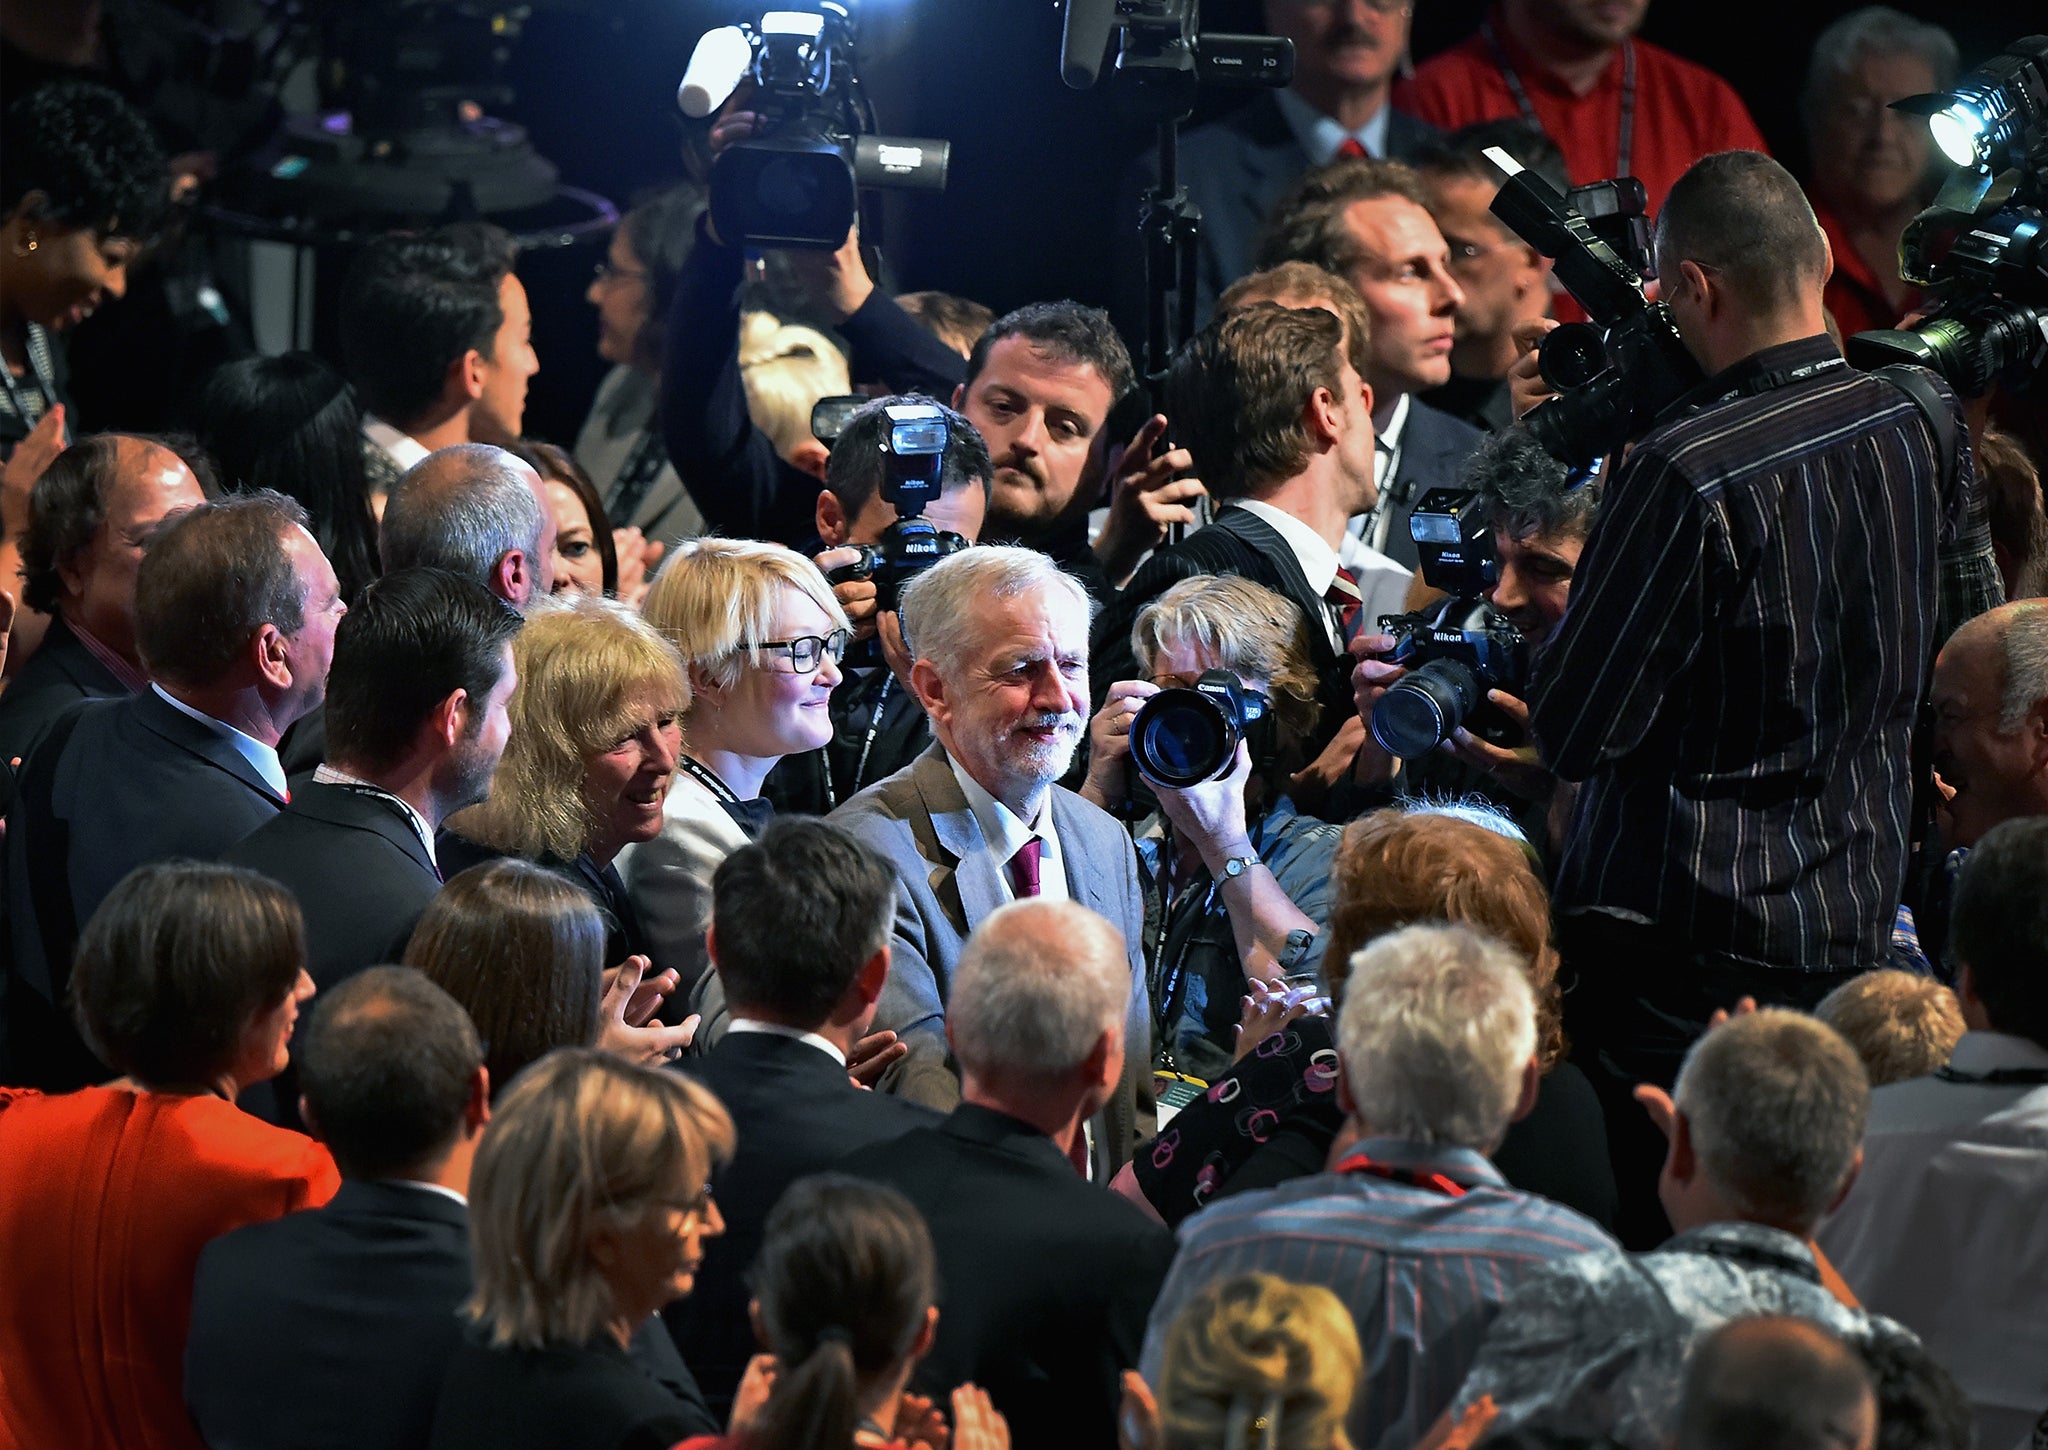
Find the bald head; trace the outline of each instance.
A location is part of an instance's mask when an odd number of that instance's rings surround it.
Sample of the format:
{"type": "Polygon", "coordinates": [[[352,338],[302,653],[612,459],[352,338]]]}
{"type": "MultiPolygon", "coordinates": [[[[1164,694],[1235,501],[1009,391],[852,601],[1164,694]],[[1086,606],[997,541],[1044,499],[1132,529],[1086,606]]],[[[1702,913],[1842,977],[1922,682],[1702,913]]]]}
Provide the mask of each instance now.
{"type": "Polygon", "coordinates": [[[954,975],[947,1010],[952,1045],[964,1071],[970,1075],[1031,1080],[1058,1079],[1081,1066],[1108,1033],[1120,1036],[1132,980],[1124,941],[1117,929],[1097,913],[1068,901],[1026,900],[1007,905],[988,916],[970,937],[954,975]]]}
{"type": "Polygon", "coordinates": [[[1951,794],[1944,807],[1944,835],[1950,846],[1970,846],[2000,821],[2048,814],[2048,601],[2029,599],[2007,604],[1965,622],[1942,647],[1933,674],[1931,701],[1935,719],[1934,767],[1951,794]]]}
{"type": "Polygon", "coordinates": [[[1859,1356],[1835,1336],[1810,1321],[1784,1316],[1758,1316],[1729,1322],[1700,1343],[1691,1356],[1683,1393],[1674,1450],[1869,1450],[1875,1442],[1879,1412],[1867,1370],[1859,1356]]]}
{"type": "Polygon", "coordinates": [[[537,472],[513,455],[492,445],[470,443],[439,449],[414,465],[391,491],[381,523],[379,546],[384,572],[416,567],[437,567],[480,582],[518,609],[552,591],[555,525],[537,472]]]}

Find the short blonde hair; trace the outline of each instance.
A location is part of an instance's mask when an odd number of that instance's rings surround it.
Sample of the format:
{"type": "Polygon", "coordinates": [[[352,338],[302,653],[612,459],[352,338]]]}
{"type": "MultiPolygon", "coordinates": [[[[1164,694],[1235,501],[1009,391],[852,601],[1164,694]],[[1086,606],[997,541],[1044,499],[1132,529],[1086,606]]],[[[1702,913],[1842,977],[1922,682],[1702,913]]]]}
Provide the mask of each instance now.
{"type": "Polygon", "coordinates": [[[1260,1445],[1275,1450],[1324,1450],[1343,1443],[1342,1428],[1362,1376],[1363,1356],[1353,1317],[1336,1295],[1324,1286],[1292,1284],[1267,1273],[1242,1273],[1215,1281],[1190,1299],[1166,1331],[1158,1390],[1161,1427],[1168,1450],[1227,1450],[1260,1445]]]}
{"type": "Polygon", "coordinates": [[[742,381],[751,421],[771,442],[779,456],[788,460],[798,446],[814,438],[810,423],[812,409],[821,398],[851,393],[846,355],[822,333],[805,326],[780,323],[769,314],[750,314],[743,324],[739,360],[742,381]]]}
{"type": "Polygon", "coordinates": [[[587,847],[596,825],[582,786],[589,761],[660,718],[680,716],[691,699],[687,677],[674,646],[630,608],[598,596],[572,594],[534,607],[512,645],[518,683],[509,705],[510,735],[486,802],[454,815],[448,824],[474,841],[527,858],[574,859],[587,847]]]}
{"type": "Polygon", "coordinates": [[[1536,1052],[1537,1032],[1533,996],[1517,954],[1481,933],[1463,925],[1412,925],[1378,938],[1354,956],[1338,1023],[1338,1043],[1344,1076],[1359,1117],[1374,1133],[1492,1153],[1504,1135],[1519,1099],[1524,1069],[1536,1052]]]}
{"type": "Polygon", "coordinates": [[[1956,995],[1939,981],[1898,969],[1865,972],[1831,991],[1814,1009],[1814,1016],[1840,1033],[1863,1062],[1873,1088],[1926,1075],[1947,1063],[1965,1027],[1956,995]]]}
{"type": "Polygon", "coordinates": [[[1319,710],[1316,699],[1319,681],[1311,663],[1304,614],[1292,601],[1261,585],[1234,575],[1200,575],[1181,580],[1140,609],[1133,622],[1131,644],[1145,675],[1154,675],[1160,655],[1177,647],[1200,647],[1216,657],[1218,668],[1269,681],[1275,715],[1284,737],[1302,740],[1313,730],[1319,710]]]}
{"type": "Polygon", "coordinates": [[[792,587],[818,605],[839,629],[850,628],[846,615],[820,570],[811,560],[780,544],[707,537],[685,542],[662,569],[642,606],[646,620],[675,646],[686,664],[700,669],[723,688],[739,680],[745,656],[771,637],[780,590],[792,587]]]}
{"type": "Polygon", "coordinates": [[[465,1309],[496,1346],[582,1345],[601,1335],[615,1313],[612,1292],[590,1251],[599,1228],[628,1226],[677,1199],[695,1196],[734,1149],[733,1121],[714,1095],[685,1074],[631,1064],[592,1048],[563,1048],[534,1063],[504,1094],[478,1148],[469,1187],[475,1289],[465,1309]]]}

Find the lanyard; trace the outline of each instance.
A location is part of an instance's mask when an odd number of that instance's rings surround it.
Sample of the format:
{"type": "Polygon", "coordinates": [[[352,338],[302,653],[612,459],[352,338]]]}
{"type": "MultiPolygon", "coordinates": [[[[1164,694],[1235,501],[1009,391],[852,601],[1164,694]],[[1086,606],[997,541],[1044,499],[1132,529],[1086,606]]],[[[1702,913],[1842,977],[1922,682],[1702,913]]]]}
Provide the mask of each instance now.
{"type": "Polygon", "coordinates": [[[1665,1245],[1666,1250],[1702,1255],[1734,1262],[1750,1268],[1766,1269],[1793,1275],[1818,1286],[1824,1281],[1814,1262],[1762,1246],[1717,1240],[1704,1240],[1699,1242],[1665,1245]]]}
{"type": "Polygon", "coordinates": [[[1339,1162],[1334,1170],[1340,1174],[1359,1173],[1434,1192],[1452,1198],[1461,1198],[1468,1192],[1468,1188],[1443,1174],[1378,1162],[1362,1152],[1354,1152],[1339,1162]]]}
{"type": "Polygon", "coordinates": [[[2048,1068],[1999,1068],[1980,1073],[1970,1073],[1945,1065],[1936,1069],[1933,1075],[1942,1081],[1954,1084],[2000,1086],[2037,1086],[2048,1085],[2048,1068]]]}
{"type": "Polygon", "coordinates": [[[726,783],[714,772],[686,754],[678,754],[678,766],[710,791],[718,802],[727,806],[738,806],[743,804],[726,783]]]}
{"type": "MultiPolygon", "coordinates": [[[[884,677],[875,702],[856,763],[852,783],[852,793],[857,793],[862,787],[863,780],[872,749],[876,741],[895,678],[892,672],[883,666],[884,677]]],[[[836,809],[839,803],[834,781],[830,745],[821,751],[825,791],[829,809],[836,809]]]]}
{"type": "MultiPolygon", "coordinates": [[[[1617,160],[1614,176],[1618,178],[1630,176],[1633,132],[1637,92],[1636,55],[1632,40],[1622,42],[1623,70],[1617,160]]],[[[1521,80],[1493,28],[1490,18],[1482,22],[1480,31],[1523,119],[1532,126],[1548,135],[1521,80]]]]}

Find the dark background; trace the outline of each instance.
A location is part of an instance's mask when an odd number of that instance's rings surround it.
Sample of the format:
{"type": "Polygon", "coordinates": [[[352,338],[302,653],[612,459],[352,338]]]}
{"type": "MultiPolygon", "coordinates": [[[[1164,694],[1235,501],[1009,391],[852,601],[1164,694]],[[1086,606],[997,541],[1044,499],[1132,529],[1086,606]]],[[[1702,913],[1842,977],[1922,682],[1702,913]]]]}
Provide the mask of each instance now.
{"type": "MultiPolygon", "coordinates": [[[[1122,195],[1124,171],[1151,134],[1141,120],[1121,112],[1111,79],[1091,93],[1069,91],[1057,76],[1061,14],[1057,0],[864,0],[864,80],[886,130],[952,141],[951,180],[944,195],[891,198],[880,237],[899,288],[941,287],[1002,311],[1033,299],[1065,297],[1106,306],[1119,230],[1135,226],[1134,201],[1122,195]]],[[[510,110],[569,182],[606,193],[622,205],[651,185],[681,177],[684,121],[674,103],[675,89],[698,33],[763,9],[715,0],[602,0],[603,18],[576,7],[537,11],[512,62],[519,97],[510,110]]],[[[1777,155],[1799,174],[1805,165],[1796,105],[1812,40],[1829,22],[1859,6],[1846,0],[1655,0],[1642,35],[1719,72],[1739,91],[1777,155]]],[[[595,355],[595,316],[581,297],[598,250],[588,246],[531,255],[520,268],[532,297],[542,370],[531,389],[527,428],[535,436],[572,440],[603,369],[595,355]]],[[[1898,9],[1949,27],[1967,69],[2048,20],[2048,5],[1893,0],[1898,9]]],[[[1485,0],[1418,0],[1413,52],[1423,58],[1471,33],[1485,0]]],[[[1258,29],[1259,0],[1211,0],[1201,9],[1207,31],[1258,29]]],[[[1244,103],[1246,93],[1217,91],[1203,97],[1196,123],[1244,103]]]]}

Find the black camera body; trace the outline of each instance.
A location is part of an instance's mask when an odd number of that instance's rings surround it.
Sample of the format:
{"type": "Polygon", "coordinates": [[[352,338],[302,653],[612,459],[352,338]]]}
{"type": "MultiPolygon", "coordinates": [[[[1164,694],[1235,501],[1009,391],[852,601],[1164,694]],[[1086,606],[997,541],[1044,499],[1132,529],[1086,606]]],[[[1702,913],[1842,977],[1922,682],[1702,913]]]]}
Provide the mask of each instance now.
{"type": "Polygon", "coordinates": [[[1178,789],[1229,776],[1241,741],[1252,739],[1254,757],[1271,756],[1271,741],[1258,736],[1271,733],[1270,703],[1259,693],[1246,689],[1236,675],[1223,669],[1204,672],[1194,686],[1163,689],[1148,699],[1133,718],[1130,736],[1131,758],[1141,775],[1156,786],[1178,789]]]}
{"type": "Polygon", "coordinates": [[[886,463],[880,492],[898,513],[876,544],[855,546],[861,558],[828,574],[832,583],[871,578],[876,585],[879,610],[898,610],[902,591],[909,582],[942,559],[970,546],[964,536],[939,529],[922,515],[942,491],[945,458],[951,431],[943,409],[931,404],[893,404],[885,409],[890,424],[879,443],[886,463]]]}
{"type": "Polygon", "coordinates": [[[1909,224],[1900,242],[1901,276],[1923,287],[1928,300],[1922,320],[1910,328],[1867,331],[1849,338],[1845,352],[1850,363],[1865,370],[1905,361],[1939,372],[1962,396],[1979,396],[1995,385],[2023,386],[2048,363],[2048,231],[2041,206],[2048,189],[2048,36],[2031,36],[1959,81],[1952,92],[1904,99],[1895,108],[1928,116],[1937,141],[1959,166],[1931,205],[1909,224]]]}
{"type": "Polygon", "coordinates": [[[1411,513],[1410,531],[1417,544],[1424,581],[1452,596],[1432,607],[1405,615],[1381,617],[1380,629],[1396,641],[1383,660],[1408,667],[1409,674],[1386,691],[1373,708],[1369,729],[1382,749],[1404,760],[1422,757],[1462,728],[1497,745],[1520,744],[1518,727],[1487,700],[1487,691],[1498,688],[1520,696],[1526,689],[1527,647],[1518,629],[1484,597],[1498,580],[1498,561],[1492,550],[1491,525],[1471,492],[1439,488],[1425,493],[1411,513]]]}
{"type": "MultiPolygon", "coordinates": [[[[754,85],[749,105],[762,121],[755,136],[727,147],[713,164],[709,181],[709,211],[720,236],[730,244],[756,247],[836,249],[843,244],[857,216],[859,190],[874,187],[943,190],[950,161],[950,143],[932,139],[879,136],[856,71],[856,27],[852,0],[789,0],[738,29],[749,49],[740,77],[754,85]]],[[[685,98],[685,108],[697,114],[697,106],[685,98]]]]}
{"type": "Polygon", "coordinates": [[[1701,369],[1684,344],[1668,305],[1649,301],[1639,263],[1648,246],[1642,229],[1642,189],[1616,182],[1575,189],[1573,196],[1599,201],[1603,216],[1598,227],[1546,182],[1498,148],[1488,148],[1488,157],[1508,175],[1490,208],[1517,235],[1555,263],[1557,277],[1593,320],[1554,328],[1538,351],[1542,375],[1560,395],[1536,407],[1522,420],[1545,450],[1573,468],[1589,468],[1648,429],[1669,407],[1704,379],[1701,369]],[[1637,255],[1632,263],[1602,232],[1611,233],[1637,255]]]}

